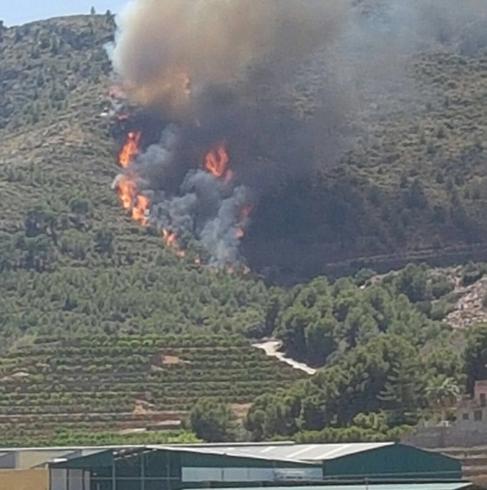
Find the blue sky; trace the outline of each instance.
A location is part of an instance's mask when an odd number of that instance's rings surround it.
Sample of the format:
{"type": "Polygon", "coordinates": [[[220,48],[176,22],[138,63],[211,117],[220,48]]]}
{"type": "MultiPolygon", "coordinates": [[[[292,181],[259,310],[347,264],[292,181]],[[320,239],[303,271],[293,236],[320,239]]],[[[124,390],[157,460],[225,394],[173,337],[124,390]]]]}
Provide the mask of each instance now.
{"type": "Polygon", "coordinates": [[[119,12],[122,6],[126,4],[128,0],[0,0],[0,20],[4,20],[5,24],[9,26],[21,24],[35,20],[43,19],[56,16],[74,14],[84,13],[88,14],[93,5],[99,13],[104,13],[108,9],[115,13],[119,12]]]}

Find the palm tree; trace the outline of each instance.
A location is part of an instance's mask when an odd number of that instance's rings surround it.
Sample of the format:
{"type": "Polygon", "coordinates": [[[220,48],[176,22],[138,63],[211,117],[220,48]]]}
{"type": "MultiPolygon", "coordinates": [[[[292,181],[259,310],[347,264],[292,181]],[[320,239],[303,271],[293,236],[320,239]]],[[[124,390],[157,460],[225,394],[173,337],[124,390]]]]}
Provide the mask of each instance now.
{"type": "Polygon", "coordinates": [[[431,380],[426,389],[426,393],[430,406],[441,412],[441,421],[446,421],[446,414],[448,409],[456,405],[461,396],[461,391],[456,381],[450,377],[437,376],[431,380]]]}

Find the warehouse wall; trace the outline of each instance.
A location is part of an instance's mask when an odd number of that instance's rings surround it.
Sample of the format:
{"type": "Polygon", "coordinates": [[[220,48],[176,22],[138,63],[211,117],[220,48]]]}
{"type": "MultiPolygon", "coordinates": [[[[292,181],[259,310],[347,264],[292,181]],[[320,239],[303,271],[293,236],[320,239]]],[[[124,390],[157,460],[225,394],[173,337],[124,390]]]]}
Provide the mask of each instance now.
{"type": "Polygon", "coordinates": [[[183,483],[208,482],[261,482],[295,480],[320,480],[322,476],[322,465],[308,465],[299,463],[276,461],[257,458],[193,453],[189,454],[183,453],[181,461],[183,483]]]}
{"type": "Polygon", "coordinates": [[[295,480],[321,480],[322,476],[322,472],[321,468],[298,469],[282,468],[278,467],[274,468],[256,468],[252,467],[244,468],[223,467],[216,467],[183,468],[182,473],[182,479],[183,483],[206,482],[232,482],[236,483],[243,482],[262,482],[295,480]]]}
{"type": "Polygon", "coordinates": [[[0,470],[0,489],[5,490],[48,490],[48,471],[44,469],[37,469],[35,470],[0,470]]]}
{"type": "Polygon", "coordinates": [[[408,446],[397,444],[339,458],[325,462],[323,471],[325,479],[357,479],[366,477],[372,480],[395,480],[399,479],[428,480],[458,480],[462,478],[461,462],[439,454],[425,451],[408,446]]]}
{"type": "Polygon", "coordinates": [[[59,469],[51,469],[50,478],[50,490],[81,490],[90,489],[90,473],[83,470],[73,469],[69,470],[59,469]]]}

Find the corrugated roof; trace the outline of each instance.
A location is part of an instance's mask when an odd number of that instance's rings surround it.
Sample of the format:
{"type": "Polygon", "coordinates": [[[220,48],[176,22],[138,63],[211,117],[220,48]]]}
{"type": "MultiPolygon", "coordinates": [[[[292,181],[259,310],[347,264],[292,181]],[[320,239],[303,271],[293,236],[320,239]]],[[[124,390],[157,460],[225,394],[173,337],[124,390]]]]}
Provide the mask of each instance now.
{"type": "MultiPolygon", "coordinates": [[[[279,461],[289,463],[297,463],[305,465],[310,465],[317,464],[319,461],[306,460],[302,460],[294,458],[290,458],[285,455],[271,454],[266,454],[264,450],[260,452],[251,450],[253,446],[246,447],[232,446],[210,446],[206,447],[202,446],[194,447],[186,447],[164,446],[157,445],[153,446],[147,446],[148,448],[158,450],[176,451],[190,453],[194,453],[233,457],[242,457],[272,461],[279,461]]],[[[265,449],[269,446],[255,446],[262,449],[265,449]]]]}
{"type": "MultiPolygon", "coordinates": [[[[378,443],[321,444],[300,444],[276,442],[265,444],[261,443],[255,444],[250,443],[222,444],[171,445],[158,445],[146,446],[142,445],[126,446],[85,447],[71,448],[63,448],[66,454],[64,457],[68,458],[73,457],[69,453],[76,450],[81,452],[80,456],[89,455],[105,450],[110,449],[117,451],[130,450],[158,449],[172,451],[180,451],[218,455],[226,455],[232,457],[243,457],[304,464],[317,464],[321,462],[359,453],[394,445],[392,442],[378,443]]],[[[51,451],[56,448],[28,449],[17,449],[12,450],[0,449],[2,453],[29,451],[51,451]]],[[[46,453],[46,461],[51,458],[46,453]]]]}
{"type": "MultiPolygon", "coordinates": [[[[202,454],[223,455],[231,457],[243,457],[295,463],[314,464],[324,461],[379,448],[394,445],[391,441],[383,443],[358,443],[336,444],[296,444],[290,443],[284,444],[280,443],[272,444],[244,444],[226,445],[218,444],[177,446],[169,445],[133,446],[130,449],[140,449],[144,448],[198,453],[202,454]]],[[[81,451],[84,456],[107,448],[86,448],[81,451]]],[[[122,450],[130,447],[117,447],[117,450],[122,450]]]]}
{"type": "Polygon", "coordinates": [[[388,446],[395,445],[391,442],[383,443],[369,443],[335,444],[292,444],[284,445],[280,444],[272,445],[233,445],[212,447],[210,446],[204,448],[221,454],[230,453],[234,455],[260,457],[271,459],[292,461],[315,462],[323,461],[388,446]]]}

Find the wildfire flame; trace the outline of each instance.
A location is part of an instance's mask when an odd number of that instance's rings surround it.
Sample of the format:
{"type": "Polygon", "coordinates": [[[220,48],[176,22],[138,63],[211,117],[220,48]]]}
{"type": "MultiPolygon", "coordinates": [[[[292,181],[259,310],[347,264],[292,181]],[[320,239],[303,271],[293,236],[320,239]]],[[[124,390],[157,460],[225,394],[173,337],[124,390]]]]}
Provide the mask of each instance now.
{"type": "Polygon", "coordinates": [[[165,246],[173,250],[178,257],[183,257],[186,255],[184,249],[183,251],[179,243],[178,238],[176,233],[168,229],[164,228],[162,232],[163,239],[165,246]]]}
{"type": "Polygon", "coordinates": [[[229,168],[230,159],[227,151],[225,145],[222,143],[213,149],[206,155],[204,164],[204,168],[215,177],[219,179],[223,179],[228,182],[233,176],[233,172],[229,168]]]}
{"type": "MultiPolygon", "coordinates": [[[[132,219],[144,226],[149,226],[149,214],[151,203],[151,199],[145,195],[141,194],[136,178],[131,168],[117,177],[114,186],[124,209],[128,211],[132,219]]],[[[206,171],[225,184],[229,184],[234,179],[234,173],[230,167],[230,157],[224,142],[215,145],[205,156],[203,166],[206,171]]],[[[130,167],[140,151],[141,131],[132,131],[127,134],[126,140],[119,154],[119,163],[121,167],[126,168],[130,167]]],[[[178,233],[169,228],[163,228],[162,237],[165,246],[178,257],[186,257],[186,252],[182,247],[178,233]]],[[[235,229],[235,235],[238,240],[245,238],[249,218],[253,209],[251,205],[245,205],[238,212],[235,229]]],[[[201,260],[198,255],[194,261],[195,265],[201,265],[201,260]]],[[[124,113],[121,118],[125,117],[124,113]]]]}
{"type": "Polygon", "coordinates": [[[171,247],[177,244],[177,235],[173,232],[167,229],[163,229],[162,231],[163,235],[163,239],[166,246],[171,247]]]}
{"type": "Polygon", "coordinates": [[[146,227],[148,223],[147,211],[150,209],[150,199],[147,197],[139,193],[136,183],[127,176],[121,175],[117,180],[115,185],[117,193],[124,209],[130,212],[133,219],[146,227]]]}
{"type": "Polygon", "coordinates": [[[137,195],[137,187],[134,181],[130,180],[127,176],[120,176],[116,183],[116,190],[120,200],[124,209],[131,210],[133,206],[134,200],[137,195]]]}
{"type": "Polygon", "coordinates": [[[121,167],[126,168],[131,165],[137,155],[139,151],[139,148],[141,136],[141,132],[137,131],[138,132],[128,132],[127,139],[122,148],[119,154],[118,162],[121,167]]]}
{"type": "Polygon", "coordinates": [[[132,210],[132,218],[136,221],[145,226],[148,224],[148,220],[147,213],[150,207],[150,199],[147,197],[142,195],[138,195],[135,200],[135,203],[132,210]]]}

